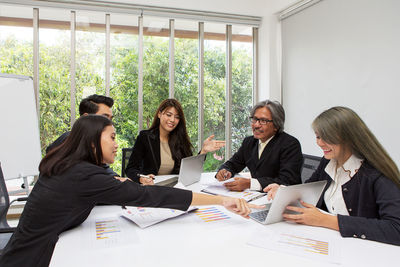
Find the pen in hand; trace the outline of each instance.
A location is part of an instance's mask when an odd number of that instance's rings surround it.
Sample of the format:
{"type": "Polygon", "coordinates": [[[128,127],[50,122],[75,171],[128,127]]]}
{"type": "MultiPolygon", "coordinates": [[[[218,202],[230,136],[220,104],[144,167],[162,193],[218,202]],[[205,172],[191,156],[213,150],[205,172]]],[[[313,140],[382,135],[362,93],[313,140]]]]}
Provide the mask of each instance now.
{"type": "Polygon", "coordinates": [[[225,170],[225,172],[223,174],[223,179],[224,181],[230,179],[231,177],[231,173],[229,171],[225,170]]]}

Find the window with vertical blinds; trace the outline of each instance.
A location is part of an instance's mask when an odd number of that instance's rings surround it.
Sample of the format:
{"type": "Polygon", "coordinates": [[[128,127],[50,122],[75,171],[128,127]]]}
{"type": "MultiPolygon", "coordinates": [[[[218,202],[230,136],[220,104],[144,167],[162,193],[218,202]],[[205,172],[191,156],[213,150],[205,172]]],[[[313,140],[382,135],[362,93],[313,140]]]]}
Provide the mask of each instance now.
{"type": "MultiPolygon", "coordinates": [[[[107,79],[109,74],[109,95],[116,101],[113,108],[118,141],[120,148],[132,146],[134,138],[140,129],[138,121],[143,120],[142,130],[150,125],[159,103],[173,92],[173,96],[182,103],[187,121],[188,134],[197,151],[200,147],[198,140],[199,132],[205,138],[214,133],[218,139],[225,139],[233,144],[232,151],[221,151],[207,157],[206,170],[213,171],[239,146],[244,136],[250,133],[250,127],[246,119],[252,104],[253,50],[252,25],[234,24],[232,28],[232,84],[233,104],[231,108],[232,118],[230,125],[225,124],[226,64],[226,22],[204,22],[204,40],[199,39],[199,21],[186,18],[169,18],[165,16],[143,15],[143,36],[139,37],[138,15],[120,12],[105,12],[97,10],[61,8],[39,7],[39,77],[41,145],[43,150],[61,134],[71,127],[71,108],[78,114],[78,106],[81,99],[93,93],[106,94],[107,79]],[[71,11],[75,12],[75,65],[71,67],[71,11]],[[199,87],[199,41],[204,41],[204,57],[203,88],[199,87]],[[139,41],[143,37],[143,64],[139,64],[139,41]],[[143,98],[139,93],[139,71],[143,70],[143,98]],[[170,19],[174,20],[173,49],[170,45],[170,19]],[[173,52],[173,83],[170,83],[170,56],[173,52]],[[70,72],[73,67],[75,72],[75,88],[71,88],[70,72]],[[199,126],[198,119],[200,109],[204,114],[204,127],[199,126]],[[205,97],[204,105],[199,105],[199,95],[202,91],[205,97]],[[225,127],[232,127],[232,136],[225,136],[225,127]],[[109,15],[110,33],[106,32],[106,19],[109,15]],[[71,96],[74,98],[76,104],[71,107],[71,96]],[[139,105],[143,105],[143,112],[139,112],[139,105]],[[108,68],[106,63],[108,55],[110,59],[108,68]],[[109,41],[109,52],[105,47],[109,41]]],[[[27,75],[32,76],[32,7],[0,4],[0,72],[27,75]]],[[[116,170],[120,170],[120,154],[112,167],[116,170]]]]}

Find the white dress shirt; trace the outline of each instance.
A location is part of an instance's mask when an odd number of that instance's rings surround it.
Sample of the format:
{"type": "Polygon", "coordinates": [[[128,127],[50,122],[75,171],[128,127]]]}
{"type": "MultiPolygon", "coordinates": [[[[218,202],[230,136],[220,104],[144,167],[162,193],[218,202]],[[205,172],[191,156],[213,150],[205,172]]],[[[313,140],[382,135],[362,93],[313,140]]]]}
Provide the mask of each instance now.
{"type": "Polygon", "coordinates": [[[359,158],[354,155],[350,155],[352,156],[344,163],[342,167],[337,168],[337,161],[333,159],[329,162],[325,168],[325,171],[333,180],[324,195],[324,200],[328,210],[331,214],[349,215],[343,196],[342,191],[342,185],[348,182],[357,172],[364,160],[359,158]]]}
{"type": "MultiPolygon", "coordinates": [[[[261,156],[261,155],[263,151],[267,145],[274,136],[272,136],[267,140],[264,142],[263,143],[260,139],[259,141],[258,148],[258,154],[260,160],[261,156]]],[[[259,191],[262,190],[261,186],[258,180],[254,178],[251,178],[250,181],[250,190],[255,190],[259,191]]]]}

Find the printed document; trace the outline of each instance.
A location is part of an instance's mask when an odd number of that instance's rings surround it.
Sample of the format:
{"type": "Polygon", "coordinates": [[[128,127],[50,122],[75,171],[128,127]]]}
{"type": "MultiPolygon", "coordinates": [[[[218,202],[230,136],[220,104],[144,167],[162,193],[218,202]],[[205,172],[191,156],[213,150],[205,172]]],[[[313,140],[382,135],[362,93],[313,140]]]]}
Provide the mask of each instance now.
{"type": "Polygon", "coordinates": [[[202,190],[200,191],[207,193],[215,195],[227,196],[232,197],[238,198],[242,198],[248,201],[254,200],[263,196],[267,194],[259,192],[258,191],[254,191],[247,189],[241,192],[231,191],[224,186],[225,183],[229,182],[234,181],[234,177],[224,181],[214,181],[211,183],[207,183],[208,186],[202,190]]]}
{"type": "Polygon", "coordinates": [[[339,264],[341,263],[340,258],[340,251],[336,239],[331,237],[314,234],[304,231],[282,230],[274,231],[265,229],[265,230],[261,232],[259,231],[253,235],[247,243],[251,245],[281,252],[291,254],[315,260],[332,263],[339,264]]]}
{"type": "MultiPolygon", "coordinates": [[[[183,214],[187,213],[187,211],[175,210],[176,209],[160,208],[128,207],[121,212],[121,216],[122,216],[132,221],[142,228],[145,228],[171,218],[179,216],[183,214]]],[[[188,211],[191,211],[197,209],[194,207],[190,207],[188,211]]]]}

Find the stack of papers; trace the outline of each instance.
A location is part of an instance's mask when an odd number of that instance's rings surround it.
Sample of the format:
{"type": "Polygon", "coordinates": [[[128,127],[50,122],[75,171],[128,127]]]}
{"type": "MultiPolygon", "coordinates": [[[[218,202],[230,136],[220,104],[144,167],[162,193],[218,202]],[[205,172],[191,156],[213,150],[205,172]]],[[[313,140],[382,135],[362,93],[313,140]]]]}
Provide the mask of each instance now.
{"type": "Polygon", "coordinates": [[[122,216],[132,221],[142,228],[145,228],[168,219],[179,216],[188,212],[197,209],[194,207],[190,207],[188,211],[184,211],[172,209],[164,208],[154,208],[132,207],[127,207],[122,211],[121,216],[122,216]]]}
{"type": "Polygon", "coordinates": [[[224,183],[234,181],[234,177],[225,181],[215,181],[211,183],[208,183],[208,186],[202,190],[201,191],[209,194],[225,196],[245,199],[248,202],[254,200],[266,195],[266,194],[261,192],[249,190],[247,189],[241,192],[231,191],[224,186],[224,183]]]}

